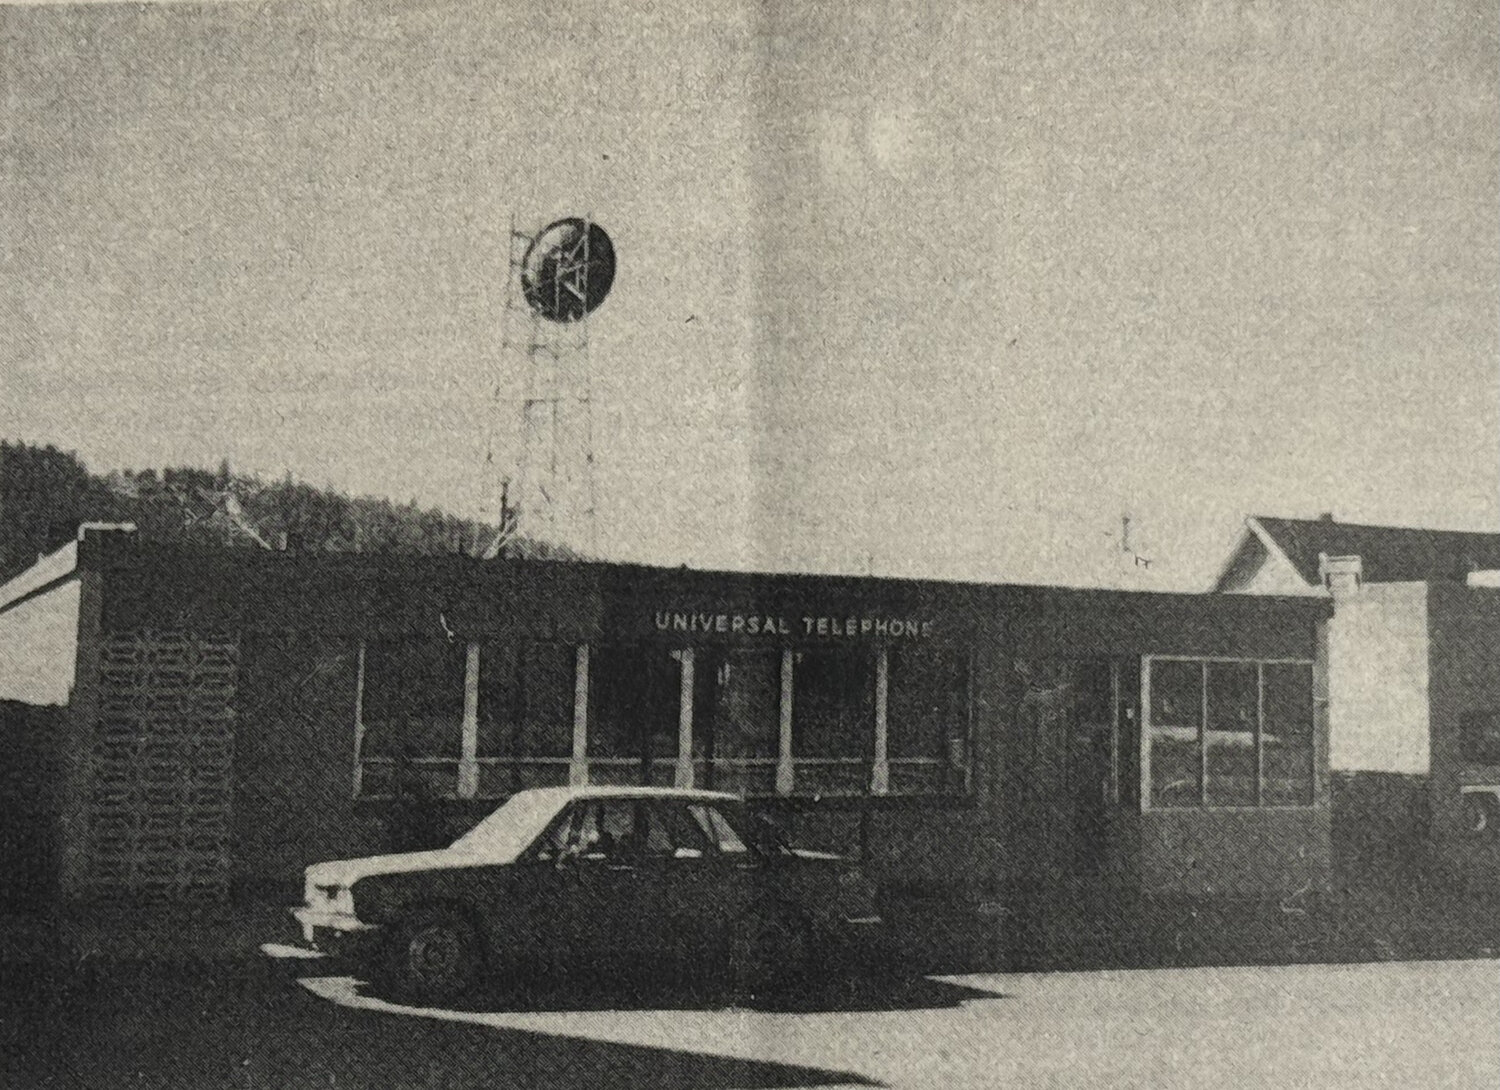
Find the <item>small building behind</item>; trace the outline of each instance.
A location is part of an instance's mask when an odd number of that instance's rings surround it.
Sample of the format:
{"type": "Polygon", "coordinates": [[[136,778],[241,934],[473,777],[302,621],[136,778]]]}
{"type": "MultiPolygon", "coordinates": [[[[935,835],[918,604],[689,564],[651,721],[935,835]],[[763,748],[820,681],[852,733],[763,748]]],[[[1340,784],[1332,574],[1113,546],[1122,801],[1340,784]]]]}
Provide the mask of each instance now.
{"type": "Polygon", "coordinates": [[[1328,599],[1335,608],[1328,630],[1330,768],[1334,783],[1336,856],[1348,867],[1370,873],[1399,873],[1434,861],[1451,876],[1482,885],[1500,884],[1500,534],[1347,524],[1324,518],[1309,520],[1252,517],[1214,587],[1224,594],[1295,594],[1328,599]]]}

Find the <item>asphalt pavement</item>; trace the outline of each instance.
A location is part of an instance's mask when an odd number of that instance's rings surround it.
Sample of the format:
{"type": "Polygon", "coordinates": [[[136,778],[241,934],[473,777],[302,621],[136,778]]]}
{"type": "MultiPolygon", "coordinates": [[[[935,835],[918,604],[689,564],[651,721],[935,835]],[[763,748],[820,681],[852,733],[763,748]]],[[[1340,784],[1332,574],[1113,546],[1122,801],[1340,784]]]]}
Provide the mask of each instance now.
{"type": "Polygon", "coordinates": [[[10,965],[0,991],[0,1085],[8,1087],[549,1087],[750,1088],[848,1086],[933,1087],[1105,1087],[1492,1088],[1500,1085],[1500,961],[1461,961],[843,979],[810,993],[731,1007],[714,995],[662,994],[620,985],[549,981],[525,993],[481,996],[457,1009],[420,1009],[391,1002],[348,977],[309,977],[236,963],[82,965],[62,971],[10,965]]]}

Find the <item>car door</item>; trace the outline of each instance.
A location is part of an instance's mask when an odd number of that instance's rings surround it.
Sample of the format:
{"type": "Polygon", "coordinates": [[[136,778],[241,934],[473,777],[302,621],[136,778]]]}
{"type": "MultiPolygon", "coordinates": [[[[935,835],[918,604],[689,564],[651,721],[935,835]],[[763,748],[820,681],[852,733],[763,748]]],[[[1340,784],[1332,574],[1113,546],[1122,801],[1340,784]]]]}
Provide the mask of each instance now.
{"type": "Polygon", "coordinates": [[[693,820],[682,801],[657,800],[645,806],[648,822],[643,864],[656,888],[656,919],[645,936],[655,957],[694,965],[711,951],[714,939],[731,904],[725,884],[725,860],[693,820]]]}
{"type": "Polygon", "coordinates": [[[640,803],[630,799],[598,799],[575,802],[566,832],[568,841],[545,869],[550,894],[539,907],[542,913],[531,928],[553,953],[613,963],[637,957],[648,947],[649,924],[657,914],[657,890],[642,862],[643,820],[640,803]]]}

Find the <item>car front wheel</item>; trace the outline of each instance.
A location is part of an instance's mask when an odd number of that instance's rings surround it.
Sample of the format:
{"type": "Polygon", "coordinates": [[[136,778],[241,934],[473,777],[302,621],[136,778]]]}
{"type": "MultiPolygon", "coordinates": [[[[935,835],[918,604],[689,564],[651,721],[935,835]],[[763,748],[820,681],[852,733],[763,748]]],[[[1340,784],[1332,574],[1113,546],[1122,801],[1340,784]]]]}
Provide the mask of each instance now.
{"type": "Polygon", "coordinates": [[[482,975],[483,960],[477,934],[472,924],[460,914],[447,909],[431,909],[416,913],[400,931],[392,954],[395,983],[403,996],[426,1002],[437,1002],[455,999],[472,990],[482,975]]]}

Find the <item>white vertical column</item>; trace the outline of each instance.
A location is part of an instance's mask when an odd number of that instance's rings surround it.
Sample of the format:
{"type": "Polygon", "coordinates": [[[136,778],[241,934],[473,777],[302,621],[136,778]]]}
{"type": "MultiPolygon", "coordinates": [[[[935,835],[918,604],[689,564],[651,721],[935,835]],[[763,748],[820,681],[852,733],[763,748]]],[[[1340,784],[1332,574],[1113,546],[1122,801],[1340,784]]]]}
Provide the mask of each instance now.
{"type": "Polygon", "coordinates": [[[686,648],[679,652],[680,670],[680,700],[678,730],[678,751],[674,783],[678,788],[692,788],[694,779],[693,760],[693,742],[692,737],[695,657],[693,648],[686,648]]]}
{"type": "Polygon", "coordinates": [[[1152,755],[1151,680],[1153,659],[1149,656],[1143,656],[1140,662],[1140,705],[1138,714],[1139,730],[1139,810],[1151,809],[1152,801],[1151,787],[1152,781],[1151,759],[1152,755]]]}
{"type": "Polygon", "coordinates": [[[366,645],[365,641],[361,640],[358,648],[356,686],[354,706],[354,748],[353,797],[358,798],[362,792],[362,751],[364,734],[363,715],[363,696],[365,687],[366,645]]]}
{"type": "Polygon", "coordinates": [[[776,773],[776,794],[781,795],[791,795],[794,785],[794,775],[792,741],[794,651],[787,649],[782,651],[780,686],[779,746],[776,773]]]}
{"type": "Polygon", "coordinates": [[[589,645],[585,643],[576,647],[574,708],[572,750],[569,771],[569,784],[574,785],[584,785],[588,783],[587,740],[587,728],[589,681],[589,645]]]}
{"type": "Polygon", "coordinates": [[[888,649],[883,647],[878,652],[876,663],[875,692],[874,757],[870,788],[873,795],[886,795],[889,789],[888,732],[888,704],[889,662],[888,649]]]}
{"type": "Polygon", "coordinates": [[[477,742],[478,722],[480,650],[477,641],[467,644],[464,689],[463,716],[461,732],[461,755],[458,769],[457,792],[459,798],[473,798],[477,794],[478,786],[477,742]]]}

